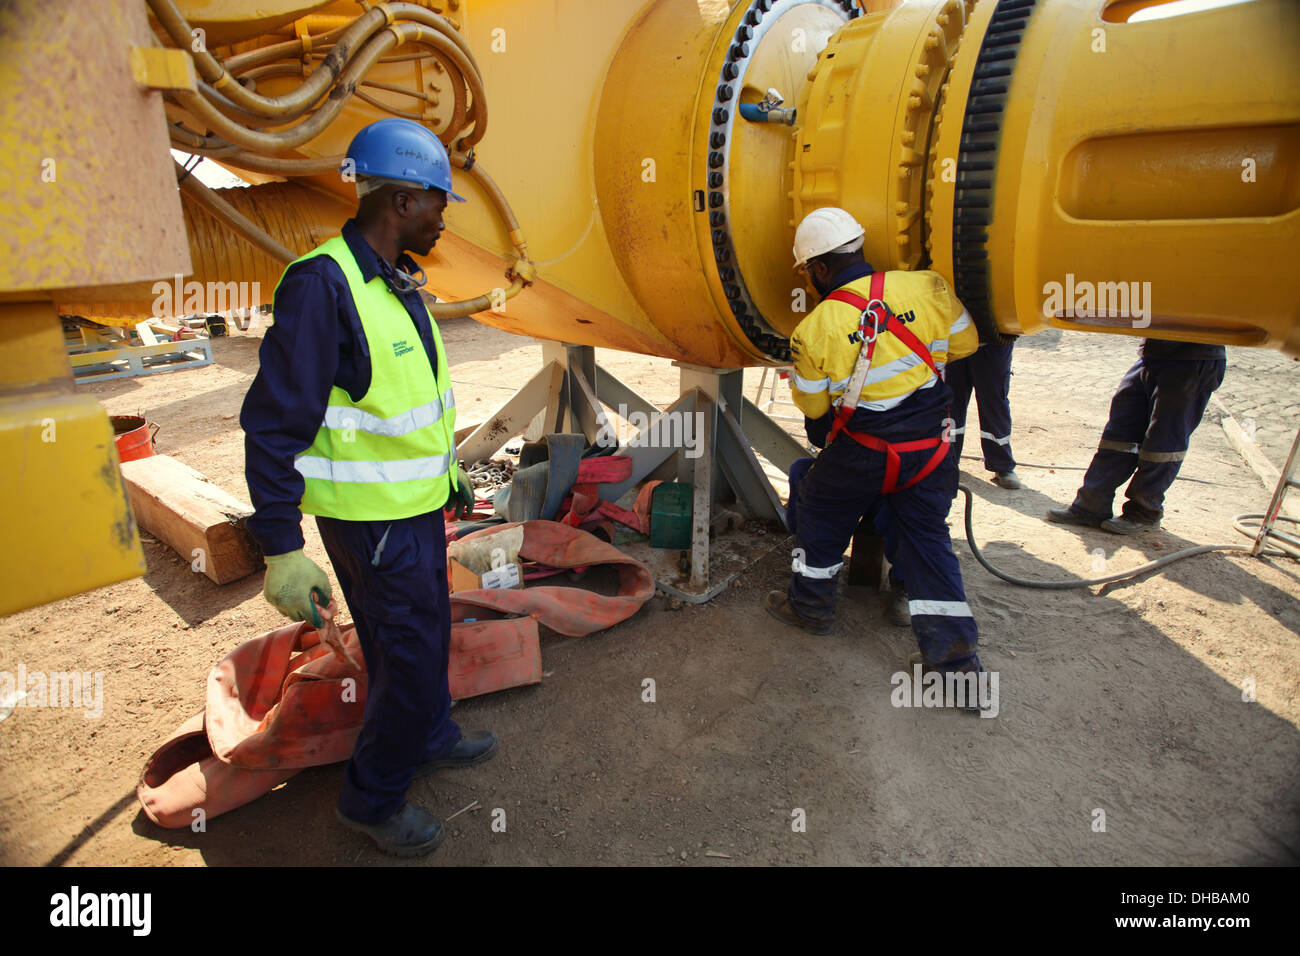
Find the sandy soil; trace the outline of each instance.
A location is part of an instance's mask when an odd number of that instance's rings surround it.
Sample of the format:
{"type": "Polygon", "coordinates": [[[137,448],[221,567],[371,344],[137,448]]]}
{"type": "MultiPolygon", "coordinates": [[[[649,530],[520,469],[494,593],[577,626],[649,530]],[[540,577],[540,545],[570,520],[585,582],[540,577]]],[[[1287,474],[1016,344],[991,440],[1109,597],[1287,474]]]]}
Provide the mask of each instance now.
{"type": "MultiPolygon", "coordinates": [[[[542,684],[464,702],[453,713],[462,726],[492,728],[502,737],[502,753],[487,766],[419,781],[411,797],[445,818],[478,800],[450,823],[451,837],[434,856],[412,864],[761,864],[768,863],[1199,864],[1300,863],[1300,570],[1294,562],[1214,554],[1179,562],[1162,575],[1097,589],[1045,593],[1009,586],[978,567],[963,539],[956,546],[981,631],[982,659],[1000,674],[1001,714],[991,721],[951,712],[891,707],[889,678],[913,646],[910,631],[889,625],[878,593],[845,587],[835,633],[821,639],[785,628],[761,611],[762,595],[787,580],[788,553],[777,549],[712,603],[675,609],[661,596],[623,625],[587,638],[546,638],[542,684]],[[494,808],[506,810],[506,833],[490,829],[494,808]],[[656,681],[655,703],[641,700],[646,677],[656,681]],[[1258,699],[1241,699],[1248,678],[1258,699]]],[[[166,547],[149,539],[145,577],[0,619],[0,670],[104,672],[104,715],[90,720],[74,709],[18,708],[0,726],[0,861],[9,864],[378,864],[392,862],[332,819],[342,766],[306,770],[275,792],[212,823],[206,833],[160,830],[141,813],[133,792],[144,760],[178,724],[201,708],[206,671],[232,647],[281,623],[260,596],[260,575],[218,588],[166,547]]],[[[1234,513],[1263,510],[1269,493],[1227,444],[1213,408],[1195,438],[1161,532],[1136,540],[1044,524],[1041,513],[1071,497],[1099,437],[1111,393],[1134,354],[1131,340],[1049,333],[1018,345],[1013,383],[1014,451],[1023,462],[1024,491],[996,489],[977,462],[962,462],[975,496],[977,539],[993,561],[1013,573],[1052,579],[1092,573],[1098,547],[1110,571],[1195,543],[1247,541],[1230,528],[1234,513]]],[[[257,333],[216,340],[214,366],[86,387],[112,413],[144,413],[162,425],[157,446],[246,498],[238,409],[256,367],[257,333]]],[[[540,347],[465,320],[444,326],[462,421],[481,419],[538,368],[540,347]]],[[[1294,434],[1293,404],[1268,405],[1259,392],[1295,401],[1296,371],[1284,358],[1252,354],[1250,372],[1234,378],[1233,355],[1222,395],[1255,394],[1262,435],[1294,434]]],[[[597,361],[656,402],[675,398],[677,372],[666,362],[601,351],[597,361]]],[[[307,523],[307,552],[327,567],[317,534],[307,523]]]]}

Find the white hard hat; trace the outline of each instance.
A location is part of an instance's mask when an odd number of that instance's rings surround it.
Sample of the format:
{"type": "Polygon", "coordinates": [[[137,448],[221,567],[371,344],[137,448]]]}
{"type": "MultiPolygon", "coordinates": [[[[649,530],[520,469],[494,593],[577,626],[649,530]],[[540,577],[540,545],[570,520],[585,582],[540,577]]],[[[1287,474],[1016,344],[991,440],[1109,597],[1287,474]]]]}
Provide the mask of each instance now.
{"type": "Polygon", "coordinates": [[[823,207],[810,212],[802,221],[796,230],[793,250],[796,268],[803,265],[809,260],[830,252],[845,253],[856,252],[862,248],[866,230],[850,213],[839,207],[823,207]]]}

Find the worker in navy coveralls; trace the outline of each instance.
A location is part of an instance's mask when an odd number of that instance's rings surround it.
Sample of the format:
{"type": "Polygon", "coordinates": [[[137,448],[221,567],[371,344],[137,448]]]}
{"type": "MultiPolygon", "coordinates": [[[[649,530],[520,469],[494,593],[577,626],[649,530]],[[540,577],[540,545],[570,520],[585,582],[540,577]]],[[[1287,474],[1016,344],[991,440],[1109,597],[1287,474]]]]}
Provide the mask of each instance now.
{"type": "Polygon", "coordinates": [[[1021,482],[1015,471],[1015,460],[1010,446],[1012,426],[1009,399],[1012,358],[1015,336],[999,335],[994,340],[983,343],[975,353],[966,358],[950,362],[946,368],[945,379],[953,393],[952,419],[953,455],[959,462],[964,443],[970,399],[973,391],[977,404],[982,454],[985,468],[994,473],[993,483],[1011,490],[1021,489],[1021,482]]]}
{"type": "Polygon", "coordinates": [[[457,517],[473,508],[471,483],[454,456],[455,405],[441,337],[419,293],[424,274],[406,252],[428,255],[444,227],[442,214],[448,200],[465,201],[453,192],[447,153],[433,133],[407,119],[385,119],[360,130],[347,151],[357,173],[358,213],[336,236],[287,267],[274,295],[274,321],[259,351],[260,369],[245,399],[240,422],[246,434],[246,476],[256,513],[247,523],[268,557],[264,595],[286,617],[322,624],[311,595],[328,605],[331,589],[326,575],[303,551],[301,513],[313,515],[355,623],[369,677],[364,718],[336,809],[341,823],[371,836],[383,851],[410,857],[435,850],[444,836],[441,820],[405,800],[412,779],[440,768],[472,765],[493,756],[499,744],[491,732],[462,732],[449,715],[448,672],[450,623],[443,508],[455,506],[457,517]]]}
{"type": "Polygon", "coordinates": [[[1163,515],[1163,498],[1177,476],[1189,447],[1190,437],[1199,424],[1213,392],[1221,385],[1226,371],[1225,346],[1146,339],[1140,345],[1138,361],[1128,370],[1111,402],[1109,417],[1095,454],[1072,504],[1067,508],[1049,510],[1047,519],[1059,523],[1098,527],[1115,534],[1134,534],[1159,528],[1163,515]],[[1121,515],[1112,516],[1115,493],[1128,480],[1121,515]]]}
{"type": "Polygon", "coordinates": [[[768,593],[764,606],[776,619],[818,634],[829,633],[834,623],[837,581],[845,550],[861,518],[878,512],[888,554],[906,587],[912,624],[926,669],[943,672],[977,672],[982,670],[977,652],[978,632],[945,521],[957,488],[958,469],[943,431],[952,398],[941,372],[948,361],[974,353],[979,337],[970,316],[943,277],[932,271],[875,272],[863,257],[864,229],[846,210],[830,207],[811,211],[795,232],[795,260],[823,298],[791,334],[793,400],[805,414],[810,443],[825,447],[818,457],[795,474],[796,546],[789,588],[768,593]],[[881,302],[887,306],[889,321],[884,323],[881,302]],[[868,329],[868,314],[880,324],[868,329]]]}

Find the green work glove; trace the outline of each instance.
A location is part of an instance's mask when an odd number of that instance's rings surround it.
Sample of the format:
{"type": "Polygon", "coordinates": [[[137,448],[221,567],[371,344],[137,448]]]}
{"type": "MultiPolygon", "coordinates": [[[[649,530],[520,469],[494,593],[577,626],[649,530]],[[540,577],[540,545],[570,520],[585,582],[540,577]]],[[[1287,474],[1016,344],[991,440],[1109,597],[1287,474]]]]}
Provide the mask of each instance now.
{"type": "Polygon", "coordinates": [[[331,591],[328,578],[322,569],[300,549],[285,554],[266,556],[267,568],[263,592],[265,599],[278,611],[292,620],[310,622],[318,629],[323,623],[311,597],[315,591],[323,607],[331,603],[331,591]]]}
{"type": "Polygon", "coordinates": [[[457,475],[457,487],[453,492],[452,499],[448,504],[453,506],[453,516],[457,521],[473,513],[475,505],[475,496],[472,484],[468,474],[462,465],[458,464],[457,475]]]}

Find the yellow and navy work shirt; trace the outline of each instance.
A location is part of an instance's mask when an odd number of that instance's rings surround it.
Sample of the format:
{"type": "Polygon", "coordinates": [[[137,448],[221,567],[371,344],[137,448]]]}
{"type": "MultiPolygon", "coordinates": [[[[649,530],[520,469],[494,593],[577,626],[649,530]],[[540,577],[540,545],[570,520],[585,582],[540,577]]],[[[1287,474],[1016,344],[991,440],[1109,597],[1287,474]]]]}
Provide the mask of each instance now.
{"type": "MultiPolygon", "coordinates": [[[[861,351],[860,310],[847,303],[824,299],[796,328],[790,339],[793,362],[792,386],[793,400],[808,418],[820,419],[848,386],[861,351]]],[[[977,328],[945,278],[934,271],[895,271],[886,272],[882,297],[899,321],[905,324],[929,350],[940,371],[946,363],[975,353],[979,344],[977,328]]],[[[895,408],[916,391],[932,387],[939,380],[921,358],[892,333],[882,332],[877,341],[870,368],[857,405],[877,413],[895,408]]],[[[839,272],[832,281],[835,289],[844,288],[870,301],[871,266],[862,263],[839,272]]]]}

